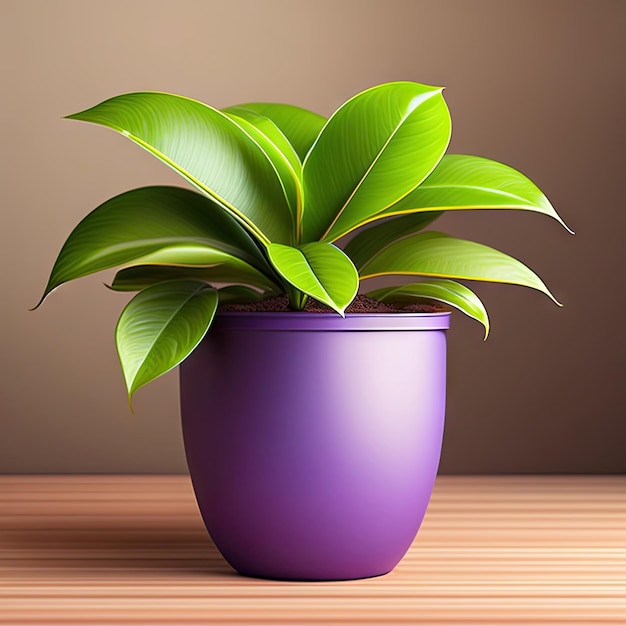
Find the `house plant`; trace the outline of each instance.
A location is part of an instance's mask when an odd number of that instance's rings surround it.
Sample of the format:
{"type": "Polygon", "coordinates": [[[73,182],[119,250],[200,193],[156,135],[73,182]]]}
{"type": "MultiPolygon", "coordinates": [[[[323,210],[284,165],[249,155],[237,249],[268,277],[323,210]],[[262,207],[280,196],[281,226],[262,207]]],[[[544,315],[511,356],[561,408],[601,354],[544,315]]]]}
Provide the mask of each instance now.
{"type": "Polygon", "coordinates": [[[486,310],[476,294],[458,280],[501,282],[531,287],[555,300],[539,277],[516,259],[483,245],[424,229],[446,210],[503,208],[539,212],[563,223],[542,192],[522,174],[505,165],[481,157],[446,154],[452,128],[442,89],[408,81],[375,86],[349,99],[328,119],[289,104],[251,103],[218,110],[186,97],[154,92],[125,94],[68,117],[112,128],[150,152],[181,175],[195,190],[172,187],[147,187],[122,193],[97,207],[72,232],[60,252],[41,300],[62,283],[102,270],[121,266],[110,286],[114,290],[138,292],[121,313],[115,338],[129,394],[183,362],[181,385],[185,445],[195,490],[207,527],[223,554],[237,570],[252,575],[302,579],[356,578],[389,572],[411,543],[426,508],[439,457],[443,415],[447,312],[344,316],[364,279],[382,275],[419,276],[423,280],[368,292],[374,300],[402,304],[439,302],[459,309],[490,330],[486,310]],[[207,334],[220,304],[275,302],[287,299],[290,312],[218,314],[214,331],[207,334]],[[326,306],[331,313],[308,313],[311,300],[326,306]],[[348,358],[359,382],[344,377],[348,358]],[[388,389],[402,377],[412,390],[388,389]],[[354,452],[342,447],[350,438],[360,440],[354,452]],[[324,441],[337,430],[343,445],[324,441]],[[380,367],[381,353],[396,366],[380,367]]]}

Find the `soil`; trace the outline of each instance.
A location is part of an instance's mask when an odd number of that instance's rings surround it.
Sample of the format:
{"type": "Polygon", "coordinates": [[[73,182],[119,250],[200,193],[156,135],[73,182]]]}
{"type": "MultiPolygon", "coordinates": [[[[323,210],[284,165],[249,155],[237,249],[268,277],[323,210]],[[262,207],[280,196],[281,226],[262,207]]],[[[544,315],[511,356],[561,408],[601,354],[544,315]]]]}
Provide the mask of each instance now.
{"type": "MultiPolygon", "coordinates": [[[[346,313],[350,314],[361,313],[392,313],[405,312],[430,313],[446,311],[446,309],[439,305],[425,303],[405,305],[389,303],[383,303],[363,295],[357,295],[356,299],[346,308],[346,313]]],[[[239,304],[231,304],[220,306],[220,311],[225,312],[290,312],[288,297],[283,295],[258,302],[239,304]]],[[[332,309],[310,298],[305,307],[304,312],[325,313],[335,313],[332,309]]]]}

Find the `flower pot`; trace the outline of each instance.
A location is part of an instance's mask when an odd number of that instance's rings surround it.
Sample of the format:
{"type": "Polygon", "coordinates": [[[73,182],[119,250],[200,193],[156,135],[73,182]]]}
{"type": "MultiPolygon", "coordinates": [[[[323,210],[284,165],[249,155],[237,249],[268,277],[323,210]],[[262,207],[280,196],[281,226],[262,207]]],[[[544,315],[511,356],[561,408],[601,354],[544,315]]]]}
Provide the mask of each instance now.
{"type": "Polygon", "coordinates": [[[334,314],[299,313],[220,313],[207,336],[180,369],[183,434],[188,464],[198,504],[209,534],[226,560],[241,574],[265,578],[299,580],[340,580],[377,576],[391,571],[410,547],[425,514],[438,467],[444,425],[446,337],[450,314],[354,314],[343,319],[334,314]]]}

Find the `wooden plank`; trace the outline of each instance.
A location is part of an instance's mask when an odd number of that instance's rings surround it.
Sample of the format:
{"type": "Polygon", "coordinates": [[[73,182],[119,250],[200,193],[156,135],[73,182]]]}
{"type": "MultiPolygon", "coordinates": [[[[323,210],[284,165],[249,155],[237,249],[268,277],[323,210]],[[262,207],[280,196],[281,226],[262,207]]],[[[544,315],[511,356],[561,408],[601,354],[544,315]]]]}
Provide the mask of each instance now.
{"type": "Polygon", "coordinates": [[[304,624],[468,624],[537,625],[554,624],[626,624],[626,477],[548,477],[532,476],[482,477],[439,477],[426,519],[408,555],[392,574],[369,580],[332,583],[292,583],[255,580],[236,575],[222,559],[203,528],[187,476],[0,476],[0,624],[29,626],[59,624],[109,625],[116,624],[304,624]]]}

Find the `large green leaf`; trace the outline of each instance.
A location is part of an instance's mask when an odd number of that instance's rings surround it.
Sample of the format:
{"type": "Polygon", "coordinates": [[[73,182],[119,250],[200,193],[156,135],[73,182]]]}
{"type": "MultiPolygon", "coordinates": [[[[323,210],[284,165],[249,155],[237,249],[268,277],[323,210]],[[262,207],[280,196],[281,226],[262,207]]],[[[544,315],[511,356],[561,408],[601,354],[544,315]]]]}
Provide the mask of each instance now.
{"type": "Polygon", "coordinates": [[[519,261],[505,254],[487,246],[473,242],[454,238],[442,233],[429,231],[406,237],[388,245],[359,268],[360,278],[365,279],[385,275],[416,275],[474,280],[514,284],[533,288],[542,292],[559,304],[540,278],[531,270],[519,261]]]}
{"type": "Polygon", "coordinates": [[[217,291],[205,283],[196,281],[171,281],[153,286],[137,294],[123,310],[116,328],[116,342],[130,400],[137,389],[178,365],[189,355],[203,338],[213,319],[218,303],[217,291]]]}
{"type": "Polygon", "coordinates": [[[269,257],[276,270],[295,288],[332,308],[342,315],[348,305],[354,298],[358,289],[358,273],[349,258],[339,249],[330,243],[312,242],[297,248],[280,244],[271,244],[268,248],[269,257]]]}
{"type": "Polygon", "coordinates": [[[202,248],[208,253],[220,253],[240,259],[240,263],[271,276],[271,270],[252,239],[234,219],[212,200],[193,191],[174,187],[146,187],[121,194],[103,203],[83,219],[71,233],[57,258],[42,299],[60,284],[96,272],[135,261],[164,248],[189,245],[202,248]]]}
{"type": "Polygon", "coordinates": [[[294,226],[282,186],[272,163],[257,142],[229,116],[200,102],[187,98],[165,93],[143,92],[117,96],[85,111],[67,117],[87,121],[113,128],[144,148],[176,171],[197,188],[210,195],[231,211],[260,239],[267,244],[270,240],[289,244],[293,239],[294,226]]]}
{"type": "Polygon", "coordinates": [[[546,197],[536,185],[520,172],[504,164],[486,158],[468,155],[445,155],[430,176],[412,192],[377,216],[377,218],[419,211],[481,209],[513,209],[533,211],[552,217],[569,230],[546,197]]]}
{"type": "Polygon", "coordinates": [[[450,280],[441,279],[437,280],[432,279],[418,283],[412,283],[399,286],[382,288],[365,294],[378,301],[404,305],[434,300],[454,307],[482,324],[485,330],[485,340],[489,332],[489,321],[487,312],[482,302],[474,292],[464,285],[450,280]]]}
{"type": "Polygon", "coordinates": [[[381,221],[357,233],[343,249],[357,267],[361,266],[387,245],[401,238],[418,232],[436,220],[443,213],[434,211],[405,215],[381,221]]]}
{"type": "Polygon", "coordinates": [[[326,122],[324,117],[308,110],[292,105],[277,103],[263,103],[255,102],[238,105],[239,109],[243,108],[255,112],[268,118],[277,126],[293,147],[302,162],[326,122]]]}
{"type": "Polygon", "coordinates": [[[276,283],[247,263],[233,256],[211,248],[187,244],[163,249],[135,260],[134,265],[118,271],[111,286],[115,291],[138,291],[156,283],[171,280],[191,279],[209,282],[253,285],[260,289],[276,293],[281,289],[276,283]]]}
{"type": "Polygon", "coordinates": [[[303,171],[305,205],[303,219],[303,242],[321,239],[335,240],[390,206],[410,192],[428,176],[443,156],[449,142],[451,130],[450,116],[442,94],[442,88],[406,82],[379,85],[355,96],[339,108],[327,122],[305,160],[303,171]]]}

